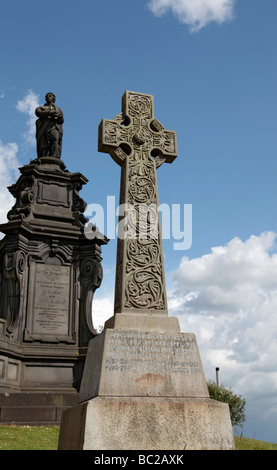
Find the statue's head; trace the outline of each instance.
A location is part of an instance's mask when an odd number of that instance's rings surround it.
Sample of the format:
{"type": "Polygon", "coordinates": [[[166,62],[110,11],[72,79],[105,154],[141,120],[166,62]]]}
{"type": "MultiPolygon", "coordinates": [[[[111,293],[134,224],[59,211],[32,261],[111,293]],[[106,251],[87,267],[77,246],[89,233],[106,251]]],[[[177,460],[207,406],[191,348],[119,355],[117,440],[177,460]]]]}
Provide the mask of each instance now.
{"type": "Polygon", "coordinates": [[[56,100],[56,97],[54,93],[50,92],[49,92],[45,95],[45,99],[47,103],[52,102],[53,104],[56,100]]]}

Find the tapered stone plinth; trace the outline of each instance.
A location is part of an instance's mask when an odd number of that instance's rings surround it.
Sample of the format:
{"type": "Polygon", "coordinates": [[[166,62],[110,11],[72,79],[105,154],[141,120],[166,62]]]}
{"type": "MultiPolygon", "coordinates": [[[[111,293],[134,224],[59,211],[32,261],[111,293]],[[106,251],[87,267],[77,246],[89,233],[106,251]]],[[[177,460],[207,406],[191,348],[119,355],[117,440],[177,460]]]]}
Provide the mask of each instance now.
{"type": "Polygon", "coordinates": [[[190,450],[234,450],[234,445],[229,412],[226,404],[207,399],[180,399],[176,398],[142,397],[138,398],[130,397],[98,397],[63,413],[62,432],[60,436],[59,449],[64,450],[190,450]]]}
{"type": "Polygon", "coordinates": [[[67,449],[102,450],[106,449],[151,450],[203,450],[208,449],[219,450],[224,449],[232,450],[234,446],[233,436],[228,405],[210,399],[195,336],[177,331],[147,331],[112,329],[107,329],[90,342],[79,397],[80,405],[64,412],[62,418],[59,449],[67,449]]]}

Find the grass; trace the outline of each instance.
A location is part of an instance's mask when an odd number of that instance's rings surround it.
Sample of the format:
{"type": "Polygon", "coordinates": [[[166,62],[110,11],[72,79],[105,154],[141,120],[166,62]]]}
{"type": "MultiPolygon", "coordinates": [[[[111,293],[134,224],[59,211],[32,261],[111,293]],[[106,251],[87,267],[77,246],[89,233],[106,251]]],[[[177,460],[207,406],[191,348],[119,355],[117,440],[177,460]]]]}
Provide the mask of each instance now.
{"type": "MultiPolygon", "coordinates": [[[[0,450],[57,450],[59,435],[59,426],[10,426],[0,425],[0,450]]],[[[277,450],[277,444],[274,444],[249,438],[234,436],[235,442],[236,450],[277,450]]]]}
{"type": "Polygon", "coordinates": [[[271,443],[266,442],[254,439],[251,439],[243,437],[238,437],[236,436],[234,437],[236,450],[277,450],[277,444],[271,443]]]}
{"type": "Polygon", "coordinates": [[[10,426],[0,425],[0,450],[57,450],[59,434],[59,426],[10,426]]]}

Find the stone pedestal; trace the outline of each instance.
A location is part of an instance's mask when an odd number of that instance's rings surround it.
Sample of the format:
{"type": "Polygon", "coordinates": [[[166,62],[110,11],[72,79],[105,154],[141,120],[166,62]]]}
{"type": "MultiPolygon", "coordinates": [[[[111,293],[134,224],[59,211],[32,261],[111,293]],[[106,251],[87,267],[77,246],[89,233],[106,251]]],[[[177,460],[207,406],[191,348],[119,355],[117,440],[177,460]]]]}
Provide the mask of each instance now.
{"type": "Polygon", "coordinates": [[[94,399],[67,410],[62,416],[62,431],[60,435],[59,449],[64,450],[199,450],[234,450],[234,445],[229,414],[225,404],[208,399],[182,399],[150,397],[98,397],[94,399]]]}
{"type": "Polygon", "coordinates": [[[12,391],[10,392],[0,393],[0,421],[1,425],[8,425],[12,424],[21,425],[59,425],[61,421],[61,416],[63,411],[78,404],[78,392],[60,392],[56,391],[48,392],[16,392],[12,391]]]}
{"type": "MultiPolygon", "coordinates": [[[[89,341],[96,335],[92,322],[91,309],[93,294],[100,285],[102,280],[101,247],[108,240],[87,239],[84,234],[85,218],[83,214],[86,204],[79,195],[79,191],[88,180],[80,173],[70,173],[65,167],[63,161],[54,157],[49,156],[38,158],[20,168],[21,175],[16,183],[8,188],[16,202],[7,215],[8,221],[0,227],[5,236],[0,242],[0,390],[6,398],[16,393],[16,397],[10,398],[11,406],[4,398],[0,402],[0,422],[15,422],[18,416],[23,416],[20,409],[21,403],[31,402],[30,398],[31,394],[45,395],[55,421],[52,405],[63,396],[62,404],[59,410],[75,403],[89,341]]],[[[29,406],[31,412],[29,418],[24,414],[27,421],[32,420],[33,412],[29,406]]]]}
{"type": "MultiPolygon", "coordinates": [[[[99,335],[90,341],[79,396],[79,405],[64,412],[62,416],[59,449],[67,449],[102,450],[106,449],[137,450],[166,450],[234,449],[233,435],[228,405],[210,399],[195,336],[189,333],[185,333],[161,326],[160,331],[155,328],[150,330],[149,325],[153,324],[155,315],[145,315],[143,329],[140,315],[136,320],[133,314],[133,324],[141,324],[141,329],[131,329],[107,328],[99,335]]],[[[119,313],[117,318],[109,319],[105,325],[126,323],[119,313]]],[[[168,324],[178,324],[178,319],[167,316],[168,324]]]]}

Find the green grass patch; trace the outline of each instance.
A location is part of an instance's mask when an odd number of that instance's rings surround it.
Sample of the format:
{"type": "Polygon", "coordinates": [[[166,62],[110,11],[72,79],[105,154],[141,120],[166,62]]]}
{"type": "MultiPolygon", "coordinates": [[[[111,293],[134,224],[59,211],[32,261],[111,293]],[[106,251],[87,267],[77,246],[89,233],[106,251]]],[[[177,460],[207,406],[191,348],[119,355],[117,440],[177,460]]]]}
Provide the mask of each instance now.
{"type": "Polygon", "coordinates": [[[58,446],[59,432],[59,426],[8,426],[0,425],[0,450],[57,450],[58,446]]]}
{"type": "Polygon", "coordinates": [[[277,444],[271,443],[266,442],[254,439],[249,439],[249,438],[234,436],[236,450],[277,450],[277,444]]]}
{"type": "MultiPolygon", "coordinates": [[[[0,450],[57,450],[59,437],[59,426],[10,426],[0,425],[0,450]]],[[[235,436],[234,438],[236,450],[277,450],[277,444],[275,444],[248,438],[235,436]]]]}

